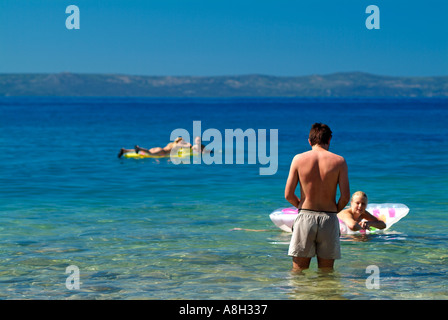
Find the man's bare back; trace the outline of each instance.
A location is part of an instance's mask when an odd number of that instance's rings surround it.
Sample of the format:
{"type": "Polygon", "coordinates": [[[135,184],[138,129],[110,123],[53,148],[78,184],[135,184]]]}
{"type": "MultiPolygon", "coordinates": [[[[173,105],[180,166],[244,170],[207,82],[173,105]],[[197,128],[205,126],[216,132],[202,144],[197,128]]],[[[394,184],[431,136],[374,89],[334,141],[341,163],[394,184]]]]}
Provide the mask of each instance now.
{"type": "Polygon", "coordinates": [[[347,165],[344,158],[328,151],[325,146],[314,145],[311,151],[306,152],[296,155],[292,161],[289,175],[285,190],[285,196],[287,200],[300,209],[308,209],[318,211],[338,212],[343,209],[350,197],[350,193],[347,170],[347,165]],[[338,183],[341,191],[341,197],[337,203],[335,202],[338,183]],[[299,182],[300,184],[300,200],[294,193],[299,182]]]}

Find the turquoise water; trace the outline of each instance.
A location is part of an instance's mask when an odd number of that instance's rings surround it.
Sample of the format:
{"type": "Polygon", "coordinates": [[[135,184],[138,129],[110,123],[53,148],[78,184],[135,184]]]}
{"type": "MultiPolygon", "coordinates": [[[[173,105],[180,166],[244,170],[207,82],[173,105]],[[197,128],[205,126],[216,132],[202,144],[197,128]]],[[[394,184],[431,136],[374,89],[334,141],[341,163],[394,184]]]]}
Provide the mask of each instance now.
{"type": "Polygon", "coordinates": [[[0,141],[5,152],[0,159],[0,299],[7,299],[320,299],[448,299],[448,234],[447,229],[448,187],[447,144],[448,99],[196,99],[0,98],[0,141]],[[299,275],[291,273],[291,259],[287,255],[289,236],[271,223],[268,216],[275,208],[288,206],[282,195],[290,163],[294,154],[308,150],[307,136],[312,122],[328,123],[333,131],[331,150],[344,156],[348,162],[351,191],[364,190],[375,203],[393,202],[406,204],[410,209],[409,215],[384,234],[342,238],[342,259],[336,262],[334,272],[330,274],[318,272],[314,260],[310,269],[299,275]],[[120,147],[149,147],[165,145],[173,129],[184,128],[191,132],[194,120],[202,121],[202,129],[215,128],[224,133],[224,129],[279,129],[278,171],[275,175],[259,176],[260,164],[194,164],[177,166],[165,159],[117,159],[120,147]],[[80,273],[80,288],[67,290],[65,270],[70,265],[78,266],[80,273]],[[376,265],[380,273],[380,289],[368,289],[366,267],[376,265]],[[234,228],[263,230],[258,233],[234,228]]]}

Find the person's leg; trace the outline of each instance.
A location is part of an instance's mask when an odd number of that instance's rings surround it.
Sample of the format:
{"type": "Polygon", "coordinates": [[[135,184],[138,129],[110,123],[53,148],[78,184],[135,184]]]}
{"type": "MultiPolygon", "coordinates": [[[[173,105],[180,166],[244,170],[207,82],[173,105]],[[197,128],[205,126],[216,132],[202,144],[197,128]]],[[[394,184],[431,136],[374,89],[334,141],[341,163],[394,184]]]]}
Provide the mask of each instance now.
{"type": "Polygon", "coordinates": [[[118,158],[119,158],[124,154],[130,152],[136,152],[136,150],[134,149],[129,149],[121,148],[120,153],[119,151],[118,158]]]}
{"type": "Polygon", "coordinates": [[[315,222],[314,213],[311,213],[307,210],[299,210],[299,213],[294,222],[292,235],[288,252],[288,255],[293,257],[293,271],[301,271],[309,268],[311,259],[316,253],[315,239],[317,227],[316,228],[315,222]]]}
{"type": "Polygon", "coordinates": [[[146,151],[149,153],[152,154],[156,154],[165,153],[164,149],[160,147],[154,147],[146,151]]]}
{"type": "Polygon", "coordinates": [[[138,146],[137,144],[134,148],[135,149],[137,153],[141,151],[145,152],[146,153],[150,153],[149,150],[138,146]]]}
{"type": "Polygon", "coordinates": [[[305,257],[293,257],[293,267],[292,271],[301,271],[309,268],[311,258],[305,257]]]}
{"type": "Polygon", "coordinates": [[[324,271],[332,271],[334,266],[334,259],[326,259],[318,257],[317,256],[318,268],[324,271]]]}
{"type": "Polygon", "coordinates": [[[316,248],[316,252],[318,264],[318,268],[324,270],[333,270],[334,264],[335,259],[341,259],[340,241],[340,237],[339,222],[336,213],[327,213],[323,212],[319,214],[320,221],[319,226],[320,226],[318,234],[316,248]]]}
{"type": "Polygon", "coordinates": [[[137,144],[135,147],[136,152],[138,152],[142,151],[147,154],[150,155],[155,155],[162,156],[166,154],[165,150],[163,148],[159,147],[154,147],[150,149],[146,149],[138,146],[137,144]]]}

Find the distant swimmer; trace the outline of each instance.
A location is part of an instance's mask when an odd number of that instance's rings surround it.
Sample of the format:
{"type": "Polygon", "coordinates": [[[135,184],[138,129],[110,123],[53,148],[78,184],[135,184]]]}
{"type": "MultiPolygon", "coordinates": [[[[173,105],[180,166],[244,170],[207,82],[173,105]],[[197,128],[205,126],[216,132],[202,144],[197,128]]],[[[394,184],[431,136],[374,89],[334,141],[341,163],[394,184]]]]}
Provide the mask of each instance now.
{"type": "Polygon", "coordinates": [[[350,204],[350,208],[343,210],[338,213],[338,218],[342,220],[346,224],[349,229],[353,231],[357,231],[362,229],[366,230],[372,227],[379,229],[383,229],[386,228],[386,224],[368,212],[366,209],[368,202],[367,194],[361,191],[356,191],[352,196],[350,204]]]}
{"type": "Polygon", "coordinates": [[[285,189],[285,197],[294,207],[298,208],[298,215],[293,225],[293,231],[289,248],[288,255],[293,256],[293,271],[300,271],[309,268],[311,258],[317,254],[318,268],[325,269],[333,269],[334,260],[340,258],[339,220],[336,213],[344,209],[350,198],[350,194],[347,163],[344,158],[336,154],[329,152],[330,141],[333,133],[327,125],[319,123],[314,123],[310,131],[308,140],[312,150],[296,155],[292,161],[285,189]],[[335,202],[338,184],[340,191],[339,202],[335,202]],[[298,185],[300,185],[300,198],[294,193],[298,185]]]}
{"type": "Polygon", "coordinates": [[[153,156],[169,156],[172,150],[176,151],[177,149],[184,148],[191,148],[193,152],[197,152],[200,148],[204,153],[205,147],[201,143],[200,137],[195,137],[195,145],[192,145],[184,140],[182,137],[177,137],[174,141],[169,143],[164,147],[155,147],[148,149],[140,147],[137,144],[133,149],[129,149],[121,148],[121,149],[118,155],[119,158],[126,153],[133,152],[153,156]]]}
{"type": "Polygon", "coordinates": [[[201,137],[197,136],[195,139],[195,143],[192,147],[192,151],[195,152],[200,153],[198,152],[205,153],[214,153],[209,151],[211,150],[207,150],[203,144],[202,145],[201,137]]]}

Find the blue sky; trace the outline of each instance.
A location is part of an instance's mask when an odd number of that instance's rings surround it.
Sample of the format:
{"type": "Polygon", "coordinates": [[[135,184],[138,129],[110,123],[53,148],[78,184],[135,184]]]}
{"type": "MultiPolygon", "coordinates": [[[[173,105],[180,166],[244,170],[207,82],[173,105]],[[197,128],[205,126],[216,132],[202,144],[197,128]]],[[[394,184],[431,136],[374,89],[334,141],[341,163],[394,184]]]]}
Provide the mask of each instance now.
{"type": "Polygon", "coordinates": [[[198,76],[260,74],[283,76],[295,76],[356,71],[395,76],[427,76],[448,75],[448,0],[405,1],[397,0],[306,1],[278,0],[271,1],[257,0],[42,0],[0,0],[0,73],[42,73],[65,72],[90,73],[117,73],[139,75],[187,75],[198,76]],[[65,25],[66,7],[73,4],[80,9],[80,30],[68,30],[65,25]],[[364,24],[369,14],[365,13],[366,7],[373,4],[380,8],[380,30],[368,30],[364,24]]]}

